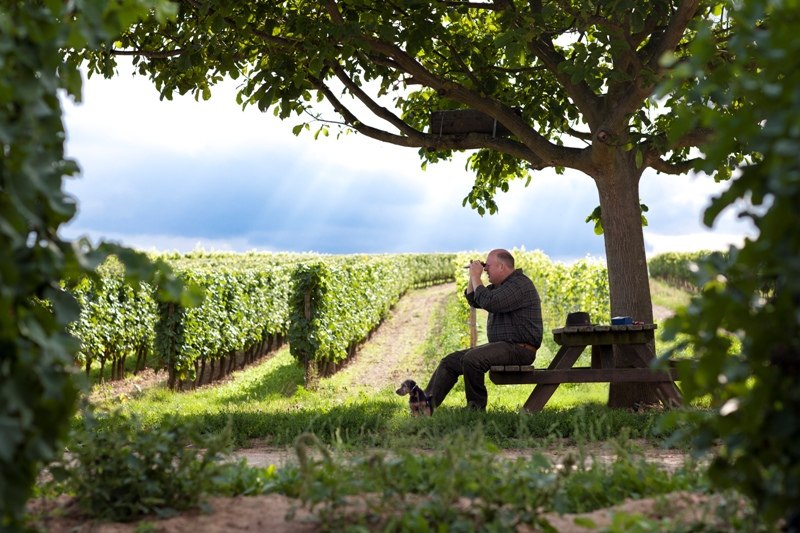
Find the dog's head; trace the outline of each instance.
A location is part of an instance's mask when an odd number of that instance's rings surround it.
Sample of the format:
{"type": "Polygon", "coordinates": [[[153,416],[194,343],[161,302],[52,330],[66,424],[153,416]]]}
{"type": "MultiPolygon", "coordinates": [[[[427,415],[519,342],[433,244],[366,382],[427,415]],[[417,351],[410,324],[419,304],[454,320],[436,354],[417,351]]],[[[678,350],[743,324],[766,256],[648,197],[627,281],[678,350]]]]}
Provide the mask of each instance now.
{"type": "Polygon", "coordinates": [[[413,389],[417,386],[415,381],[409,379],[402,382],[400,386],[395,392],[399,395],[405,395],[410,394],[413,389]]]}

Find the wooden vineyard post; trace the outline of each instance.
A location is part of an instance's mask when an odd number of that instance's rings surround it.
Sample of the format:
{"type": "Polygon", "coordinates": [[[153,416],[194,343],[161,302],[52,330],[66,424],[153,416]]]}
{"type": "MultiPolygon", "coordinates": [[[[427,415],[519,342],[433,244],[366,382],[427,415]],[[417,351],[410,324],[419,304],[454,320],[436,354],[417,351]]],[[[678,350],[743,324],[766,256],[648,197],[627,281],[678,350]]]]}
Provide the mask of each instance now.
{"type": "Polygon", "coordinates": [[[470,305],[469,323],[470,339],[470,348],[474,348],[477,343],[476,315],[476,309],[470,305]]]}

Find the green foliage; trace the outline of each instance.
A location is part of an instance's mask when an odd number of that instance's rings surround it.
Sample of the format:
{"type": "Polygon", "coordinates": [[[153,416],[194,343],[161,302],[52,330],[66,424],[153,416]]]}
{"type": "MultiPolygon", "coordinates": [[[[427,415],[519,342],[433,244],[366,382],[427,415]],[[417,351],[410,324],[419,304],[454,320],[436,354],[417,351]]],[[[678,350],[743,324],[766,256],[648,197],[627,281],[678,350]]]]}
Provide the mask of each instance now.
{"type": "Polygon", "coordinates": [[[289,341],[293,355],[302,363],[309,373],[309,381],[313,382],[316,374],[329,374],[354,353],[354,349],[379,325],[399,298],[412,286],[450,280],[453,275],[453,256],[448,254],[410,255],[350,257],[301,264],[293,271],[293,292],[290,303],[289,341]]]}
{"type": "MultiPolygon", "coordinates": [[[[599,205],[586,217],[585,222],[594,224],[594,233],[597,235],[603,235],[604,233],[602,218],[602,209],[599,205]]],[[[641,223],[642,227],[648,226],[648,221],[644,213],[650,210],[646,204],[640,204],[640,209],[642,213],[641,218],[641,223]]],[[[641,166],[638,162],[636,166],[641,166]]],[[[639,155],[641,151],[636,154],[639,155]]]]}
{"type": "Polygon", "coordinates": [[[109,274],[108,269],[98,278],[86,277],[71,290],[80,308],[80,314],[77,320],[69,325],[69,331],[81,341],[81,348],[75,360],[77,365],[85,367],[88,374],[92,364],[98,362],[101,366],[101,380],[103,375],[102,369],[109,361],[117,372],[116,376],[112,371],[111,379],[121,379],[126,357],[130,356],[145,358],[152,352],[155,329],[157,306],[154,292],[150,285],[143,283],[136,285],[127,284],[121,272],[115,270],[109,274]]]}
{"type": "Polygon", "coordinates": [[[711,250],[691,252],[667,252],[654,256],[648,262],[650,277],[662,280],[676,287],[694,292],[700,289],[697,284],[697,274],[700,264],[712,254],[711,250]]]}
{"type": "Polygon", "coordinates": [[[50,471],[62,484],[62,490],[74,494],[80,507],[88,516],[117,521],[127,521],[152,513],[164,516],[180,510],[199,507],[203,497],[210,493],[234,494],[252,492],[264,483],[258,471],[252,472],[222,461],[227,457],[230,433],[224,430],[213,436],[203,436],[186,420],[166,419],[158,431],[145,431],[136,415],[124,415],[117,411],[96,413],[87,409],[82,412],[82,423],[74,429],[67,445],[68,456],[59,464],[52,465],[50,471]]]}
{"type": "Polygon", "coordinates": [[[315,254],[243,254],[194,252],[190,254],[166,254],[155,257],[174,266],[181,280],[202,302],[188,299],[183,302],[156,302],[156,295],[150,285],[142,284],[135,289],[124,283],[122,270],[106,264],[99,279],[85,279],[72,290],[81,305],[81,314],[69,328],[81,341],[82,347],[76,362],[87,367],[95,360],[104,365],[109,359],[121,373],[127,355],[154,352],[163,366],[169,369],[171,387],[180,388],[194,381],[207,363],[216,364],[221,377],[241,353],[252,354],[245,362],[250,362],[288,337],[294,353],[300,362],[322,371],[342,362],[377,327],[406,289],[452,280],[454,267],[452,254],[400,254],[380,256],[322,256],[315,254]]]}
{"type": "Polygon", "coordinates": [[[614,442],[614,451],[617,457],[611,464],[603,464],[599,461],[593,461],[590,465],[586,465],[583,458],[579,458],[576,470],[569,475],[555,498],[554,509],[561,513],[580,513],[611,506],[633,496],[639,498],[648,495],[665,494],[681,490],[704,488],[705,481],[697,465],[690,464],[670,475],[659,464],[647,461],[640,451],[624,439],[614,442]]]}
{"type": "Polygon", "coordinates": [[[286,265],[266,265],[257,269],[239,268],[235,262],[224,266],[195,268],[181,272],[181,278],[204,293],[203,302],[198,306],[190,307],[168,304],[160,308],[156,326],[155,349],[169,369],[171,386],[178,386],[181,382],[195,380],[197,362],[216,361],[236,356],[237,352],[254,351],[259,355],[264,352],[268,337],[284,336],[288,330],[290,279],[290,267],[286,265]]]}
{"type": "Polygon", "coordinates": [[[730,5],[725,12],[730,31],[726,52],[727,62],[712,75],[702,75],[708,62],[720,61],[713,51],[711,29],[704,29],[692,47],[692,60],[676,68],[682,82],[692,84],[691,101],[698,113],[683,113],[680,118],[686,124],[713,128],[719,133],[703,149],[706,155],[702,170],[726,173],[738,162],[727,157],[733,148],[742,145],[753,161],[738,168],[729,189],[711,201],[703,219],[710,226],[724,209],[731,207],[754,223],[759,236],[725,255],[713,254],[700,268],[697,282],[702,288],[699,297],[667,324],[672,335],[684,332],[699,359],[696,371],[681,373],[688,396],[711,394],[715,411],[709,416],[701,417],[686,429],[699,451],[721,444],[710,466],[710,477],[717,487],[734,487],[753,499],[760,514],[770,523],[797,510],[800,491],[800,360],[800,234],[797,230],[800,192],[800,71],[788,65],[800,52],[800,9],[797,1],[747,0],[730,5]],[[731,354],[729,331],[742,343],[740,349],[731,354]]]}
{"type": "Polygon", "coordinates": [[[104,1],[54,2],[2,2],[0,12],[0,212],[0,418],[0,528],[19,528],[20,516],[42,462],[52,459],[77,403],[78,387],[69,368],[79,345],[65,330],[77,318],[79,309],[73,297],[64,290],[92,270],[110,253],[118,255],[125,265],[129,278],[161,280],[161,290],[175,297],[181,291],[166,271],[160,271],[139,255],[108,244],[94,250],[87,241],[66,242],[59,237],[59,228],[75,215],[75,202],[62,191],[63,178],[77,173],[77,164],[65,158],[59,91],[79,101],[82,77],[75,63],[64,63],[63,50],[91,47],[114,38],[118,31],[150,13],[162,20],[174,10],[170,2],[153,0],[108,3],[104,1]]]}
{"type": "MultiPolygon", "coordinates": [[[[686,53],[682,44],[694,38],[697,21],[714,20],[714,9],[720,2],[710,1],[678,15],[671,1],[592,3],[588,2],[503,4],[492,9],[469,3],[457,6],[442,2],[370,5],[350,0],[327,5],[290,0],[281,2],[181,4],[177,19],[163,28],[157,16],[132,27],[114,43],[114,47],[141,52],[133,60],[139,73],[150,77],[164,98],[171,99],[176,92],[207,99],[215,83],[225,76],[243,80],[237,102],[264,110],[272,109],[280,118],[302,117],[292,130],[295,135],[305,131],[327,134],[330,122],[316,109],[319,101],[326,98],[340,117],[342,131],[354,130],[385,142],[419,148],[423,164],[450,159],[457,150],[476,149],[467,164],[477,177],[465,201],[482,214],[496,212],[495,193],[508,190],[510,179],[530,178],[529,171],[549,167],[587,170],[578,153],[562,150],[562,135],[573,135],[586,124],[595,135],[601,123],[616,136],[601,147],[631,154],[630,165],[642,170],[654,154],[679,163],[688,157],[688,146],[668,147],[666,133],[672,126],[673,114],[652,114],[651,90],[665,74],[658,64],[661,51],[682,58],[686,53]],[[517,117],[513,139],[498,139],[492,134],[475,135],[470,139],[427,130],[433,110],[479,109],[510,128],[511,117],[517,117]],[[334,91],[341,82],[345,92],[366,103],[365,119],[334,91]],[[400,130],[399,134],[368,125],[373,117],[386,119],[400,130]],[[678,34],[660,35],[670,25],[678,34]],[[617,103],[625,109],[616,114],[617,103]]],[[[106,52],[82,51],[74,59],[85,57],[92,71],[108,76],[114,72],[115,56],[106,52]]],[[[670,104],[683,102],[683,87],[677,87],[670,104]]]]}
{"type": "Polygon", "coordinates": [[[625,443],[618,444],[618,459],[611,465],[583,454],[567,457],[563,468],[558,469],[544,456],[535,452],[515,460],[497,460],[498,449],[484,440],[479,431],[459,431],[447,437],[435,451],[421,454],[417,449],[394,449],[390,455],[379,452],[343,460],[333,454],[312,435],[300,435],[295,444],[300,462],[294,483],[287,477],[280,490],[301,499],[316,510],[328,530],[341,530],[350,527],[367,527],[395,531],[465,530],[509,530],[525,524],[550,531],[552,527],[543,515],[547,509],[560,513],[587,511],[611,506],[631,497],[641,498],[681,490],[699,490],[705,483],[698,470],[691,464],[672,474],[646,461],[625,443]],[[364,496],[369,503],[360,513],[352,503],[355,496],[364,496]]]}

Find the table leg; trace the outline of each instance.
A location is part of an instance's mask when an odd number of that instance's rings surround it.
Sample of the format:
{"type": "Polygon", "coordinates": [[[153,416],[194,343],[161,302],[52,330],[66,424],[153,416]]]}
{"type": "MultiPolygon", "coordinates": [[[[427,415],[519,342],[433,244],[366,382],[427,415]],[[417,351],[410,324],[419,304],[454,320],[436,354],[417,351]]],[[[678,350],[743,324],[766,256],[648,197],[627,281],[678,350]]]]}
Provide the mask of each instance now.
{"type": "Polygon", "coordinates": [[[600,369],[607,368],[614,368],[615,366],[613,351],[613,345],[592,345],[591,350],[591,367],[600,369]]]}
{"type": "MultiPolygon", "coordinates": [[[[678,406],[682,404],[682,395],[673,381],[665,383],[658,383],[656,391],[662,402],[666,405],[678,406]]],[[[653,353],[644,345],[628,345],[632,351],[644,365],[649,366],[652,361],[655,357],[653,353]]]]}
{"type": "MultiPolygon", "coordinates": [[[[537,384],[523,406],[523,410],[531,412],[536,412],[541,411],[552,396],[560,384],[537,384]]],[[[580,356],[584,350],[586,346],[562,346],[547,369],[560,369],[571,368],[580,356]]]]}

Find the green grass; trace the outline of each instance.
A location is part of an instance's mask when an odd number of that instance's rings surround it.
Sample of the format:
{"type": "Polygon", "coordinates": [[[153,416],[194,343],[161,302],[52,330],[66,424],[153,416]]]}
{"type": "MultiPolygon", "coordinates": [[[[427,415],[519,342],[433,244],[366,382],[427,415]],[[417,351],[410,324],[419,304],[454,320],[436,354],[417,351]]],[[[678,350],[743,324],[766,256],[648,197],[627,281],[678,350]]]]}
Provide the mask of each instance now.
{"type": "Polygon", "coordinates": [[[650,281],[651,299],[653,304],[667,308],[674,311],[681,307],[686,306],[691,299],[692,294],[684,290],[676,288],[662,281],[651,278],[650,281]]]}
{"type": "MultiPolygon", "coordinates": [[[[141,396],[123,401],[124,408],[139,415],[146,427],[157,427],[171,415],[199,425],[205,432],[216,433],[230,423],[236,444],[243,445],[250,439],[259,439],[276,446],[290,445],[299,434],[311,432],[324,442],[343,447],[381,446],[391,447],[414,443],[433,446],[447,436],[466,427],[479,430],[490,443],[505,447],[535,447],[548,439],[605,440],[626,432],[633,437],[656,438],[658,412],[635,413],[605,408],[608,384],[565,384],[559,387],[543,412],[521,414],[520,409],[532,390],[530,386],[496,386],[486,379],[489,396],[488,413],[477,413],[465,410],[463,379],[459,382],[433,417],[416,419],[409,417],[406,398],[394,394],[394,384],[375,392],[352,386],[345,373],[321,380],[316,391],[304,388],[303,372],[291,356],[287,347],[259,365],[236,373],[226,384],[204,387],[190,392],[176,393],[161,387],[145,391],[141,396]]],[[[452,295],[444,312],[436,313],[431,322],[428,337],[409,358],[418,363],[419,375],[427,379],[442,356],[464,345],[464,329],[457,315],[457,295],[452,295]]],[[[554,354],[544,345],[537,357],[536,366],[545,366],[554,354]]]]}
{"type": "MultiPolygon", "coordinates": [[[[466,410],[463,385],[461,380],[432,418],[410,418],[406,399],[395,394],[391,384],[376,392],[354,384],[348,371],[321,380],[316,390],[305,389],[303,372],[285,347],[258,366],[234,373],[229,382],[179,394],[162,388],[152,389],[122,402],[124,409],[135,414],[150,431],[171,424],[186,424],[211,434],[231,433],[235,445],[244,445],[251,438],[272,446],[294,446],[299,460],[280,469],[247,469],[241,462],[231,475],[224,494],[279,492],[314,506],[322,521],[335,529],[357,528],[417,531],[437,523],[453,530],[507,530],[517,524],[541,524],[540,512],[581,512],[607,507],[629,498],[664,495],[676,490],[702,492],[709,490],[703,470],[689,460],[686,467],[672,473],[644,460],[632,438],[660,441],[661,411],[635,412],[606,408],[608,384],[562,384],[541,413],[519,413],[531,386],[496,386],[487,380],[490,402],[486,414],[466,410]],[[615,463],[584,462],[584,443],[607,441],[619,455],[615,463]],[[575,466],[558,469],[539,452],[577,443],[578,455],[564,460],[575,466]],[[346,497],[373,494],[368,515],[353,514],[346,497]],[[515,460],[496,461],[499,448],[523,449],[528,455],[515,460]],[[465,501],[472,502],[468,510],[459,508],[465,501]]],[[[427,378],[443,355],[464,346],[465,335],[456,294],[451,296],[444,311],[433,314],[427,338],[401,362],[427,378]]],[[[738,515],[709,507],[709,516],[723,517],[722,523],[688,526],[663,518],[619,514],[612,530],[755,531],[757,522],[740,523],[738,515]]],[[[555,346],[544,344],[537,357],[536,366],[546,366],[554,354],[555,346]]],[[[485,331],[480,327],[479,342],[485,342],[485,331]]]]}

